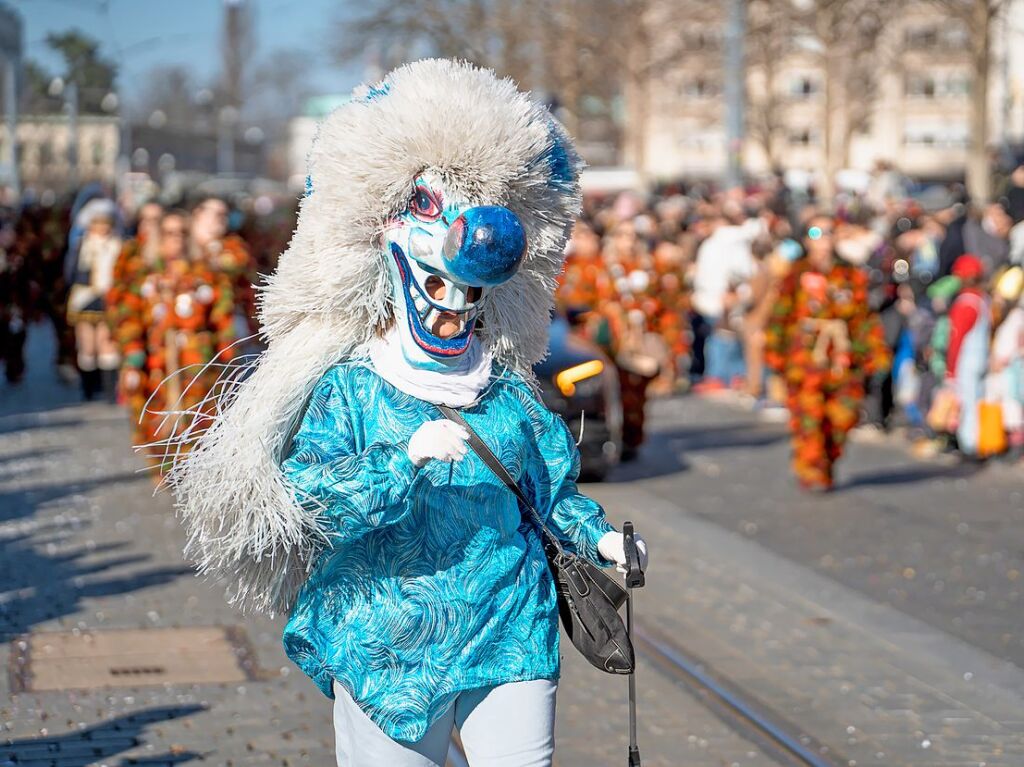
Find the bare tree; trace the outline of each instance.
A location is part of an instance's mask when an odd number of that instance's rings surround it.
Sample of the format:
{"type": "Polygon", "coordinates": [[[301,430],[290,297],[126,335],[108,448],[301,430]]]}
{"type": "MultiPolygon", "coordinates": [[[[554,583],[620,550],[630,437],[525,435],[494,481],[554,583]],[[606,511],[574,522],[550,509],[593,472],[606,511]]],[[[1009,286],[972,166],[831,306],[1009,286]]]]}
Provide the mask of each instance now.
{"type": "Polygon", "coordinates": [[[970,92],[969,141],[966,171],[966,183],[968,191],[974,200],[984,202],[992,198],[992,169],[988,150],[989,120],[989,92],[995,24],[1009,4],[1006,0],[931,0],[939,9],[963,25],[968,33],[971,83],[970,92]]]}
{"type": "Polygon", "coordinates": [[[190,69],[179,65],[169,65],[152,68],[146,75],[146,84],[135,109],[137,119],[144,121],[158,111],[162,113],[168,126],[177,129],[189,130],[196,127],[197,117],[195,106],[196,97],[201,88],[190,69]]]}
{"type": "Polygon", "coordinates": [[[796,14],[792,0],[750,0],[748,7],[747,52],[748,70],[758,76],[753,82],[748,78],[747,89],[748,133],[760,144],[771,168],[780,165],[777,142],[785,123],[785,101],[778,88],[779,67],[794,47],[793,31],[796,14]]]}
{"type": "MultiPolygon", "coordinates": [[[[646,146],[650,116],[652,111],[651,84],[661,72],[671,69],[677,69],[685,62],[687,68],[702,68],[701,57],[707,55],[718,56],[719,50],[703,51],[694,49],[691,38],[683,33],[686,28],[719,26],[723,17],[721,5],[693,0],[608,0],[600,13],[609,25],[605,39],[591,41],[596,50],[600,50],[607,65],[606,72],[621,84],[626,106],[626,130],[625,143],[629,159],[642,178],[646,177],[648,161],[646,146]]],[[[712,67],[720,68],[721,62],[716,58],[712,67]]]]}
{"type": "Polygon", "coordinates": [[[653,72],[679,57],[681,50],[679,30],[695,17],[706,16],[709,4],[691,0],[682,3],[663,0],[409,0],[400,4],[384,0],[365,0],[358,16],[338,21],[333,53],[336,60],[347,63],[365,57],[367,49],[375,53],[374,67],[384,71],[404,60],[427,54],[465,58],[514,78],[522,87],[541,91],[556,105],[570,132],[579,136],[584,115],[596,105],[606,105],[609,115],[614,97],[625,94],[628,116],[626,121],[634,162],[642,170],[649,101],[649,83],[653,72]]]}
{"type": "Polygon", "coordinates": [[[806,42],[805,49],[816,57],[823,74],[823,101],[822,132],[825,167],[824,186],[821,191],[824,199],[830,199],[834,192],[834,179],[837,171],[849,164],[851,138],[867,126],[876,103],[878,80],[885,54],[880,45],[886,25],[899,16],[903,5],[902,0],[812,0],[801,8],[799,29],[806,42]]]}
{"type": "Polygon", "coordinates": [[[296,49],[274,50],[253,69],[244,115],[246,121],[260,124],[269,135],[276,136],[284,131],[290,118],[300,113],[304,103],[312,93],[306,74],[308,70],[308,56],[304,51],[296,49]]]}

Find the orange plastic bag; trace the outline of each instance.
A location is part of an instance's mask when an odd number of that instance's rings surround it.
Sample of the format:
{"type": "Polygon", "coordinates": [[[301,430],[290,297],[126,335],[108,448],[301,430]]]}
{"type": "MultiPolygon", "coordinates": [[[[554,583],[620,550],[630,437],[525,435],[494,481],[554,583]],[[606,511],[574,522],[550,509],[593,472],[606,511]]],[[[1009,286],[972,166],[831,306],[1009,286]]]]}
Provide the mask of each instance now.
{"type": "Polygon", "coordinates": [[[1007,438],[1003,422],[1002,406],[999,402],[982,400],[979,404],[979,429],[977,450],[979,457],[988,457],[1001,454],[1007,450],[1007,438]]]}

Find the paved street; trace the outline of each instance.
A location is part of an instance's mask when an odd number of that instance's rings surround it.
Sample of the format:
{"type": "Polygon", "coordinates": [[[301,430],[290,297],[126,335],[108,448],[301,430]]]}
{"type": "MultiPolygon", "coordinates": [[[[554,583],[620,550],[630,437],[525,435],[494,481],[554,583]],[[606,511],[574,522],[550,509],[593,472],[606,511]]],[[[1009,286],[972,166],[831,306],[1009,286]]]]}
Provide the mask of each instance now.
{"type": "MultiPolygon", "coordinates": [[[[690,654],[779,723],[847,767],[907,765],[1024,765],[1024,650],[1020,598],[1024,532],[1024,482],[1006,467],[966,470],[948,463],[914,461],[899,443],[853,444],[836,493],[825,497],[800,495],[788,477],[786,433],[729,404],[685,397],[652,405],[652,435],[638,462],[622,467],[608,484],[587,487],[617,522],[629,516],[652,545],[654,566],[636,607],[642,629],[690,654]]],[[[111,406],[78,404],[76,392],[52,381],[47,337],[37,332],[32,339],[33,370],[24,386],[0,390],[0,666],[0,765],[331,764],[330,703],[288,663],[280,648],[280,620],[242,616],[225,606],[216,587],[196,579],[179,557],[182,537],[166,496],[151,497],[152,483],[128,448],[129,432],[125,415],[111,406]],[[81,633],[92,629],[166,629],[241,626],[256,663],[244,681],[22,693],[24,643],[43,632],[81,633]]],[[[642,753],[646,766],[745,767],[777,764],[770,752],[706,708],[700,699],[642,657],[639,674],[642,753]]],[[[576,767],[625,763],[625,681],[592,671],[568,649],[559,700],[557,765],[576,767]]]]}

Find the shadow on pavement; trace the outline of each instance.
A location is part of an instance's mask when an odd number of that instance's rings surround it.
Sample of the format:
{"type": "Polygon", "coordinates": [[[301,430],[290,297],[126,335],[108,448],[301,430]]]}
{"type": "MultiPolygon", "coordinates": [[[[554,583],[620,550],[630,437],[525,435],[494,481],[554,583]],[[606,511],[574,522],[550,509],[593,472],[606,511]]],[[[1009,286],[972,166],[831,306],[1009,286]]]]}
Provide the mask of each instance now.
{"type": "MultiPolygon", "coordinates": [[[[8,765],[39,765],[58,764],[62,767],[86,767],[143,745],[143,733],[152,725],[188,716],[206,710],[205,706],[192,704],[152,708],[117,717],[67,734],[5,741],[0,747],[0,767],[8,765]]],[[[175,765],[203,758],[203,754],[175,748],[169,753],[142,757],[127,757],[119,763],[124,767],[131,765],[175,765]]]]}
{"type": "Polygon", "coordinates": [[[57,419],[41,418],[38,414],[24,413],[0,415],[0,435],[4,435],[41,428],[74,428],[82,426],[85,422],[80,418],[69,418],[57,419]]]}
{"type": "Polygon", "coordinates": [[[952,466],[918,465],[900,467],[895,469],[887,469],[858,474],[837,486],[834,491],[839,493],[861,487],[884,486],[910,484],[938,479],[952,479],[969,478],[977,474],[982,467],[976,465],[959,464],[952,466]]]}
{"type": "Polygon", "coordinates": [[[767,430],[755,423],[738,423],[711,427],[689,427],[650,432],[636,460],[619,466],[607,480],[614,483],[653,478],[687,471],[691,464],[685,459],[688,452],[702,453],[708,451],[763,447],[787,439],[786,431],[767,430]]]}
{"type": "Polygon", "coordinates": [[[0,581],[8,597],[0,603],[0,641],[7,641],[30,630],[37,624],[78,612],[84,599],[112,596],[166,584],[192,572],[187,566],[145,568],[121,575],[109,574],[115,569],[140,565],[152,558],[151,554],[128,551],[119,555],[112,554],[136,544],[132,541],[97,544],[91,541],[69,542],[70,535],[80,535],[87,523],[79,522],[63,522],[36,527],[32,532],[0,538],[0,581]]]}
{"type": "Polygon", "coordinates": [[[74,495],[86,493],[100,486],[133,481],[138,482],[143,475],[134,472],[125,472],[120,474],[110,475],[95,479],[75,481],[59,485],[50,484],[9,490],[0,490],[0,522],[7,522],[34,515],[41,507],[59,499],[74,495]]]}

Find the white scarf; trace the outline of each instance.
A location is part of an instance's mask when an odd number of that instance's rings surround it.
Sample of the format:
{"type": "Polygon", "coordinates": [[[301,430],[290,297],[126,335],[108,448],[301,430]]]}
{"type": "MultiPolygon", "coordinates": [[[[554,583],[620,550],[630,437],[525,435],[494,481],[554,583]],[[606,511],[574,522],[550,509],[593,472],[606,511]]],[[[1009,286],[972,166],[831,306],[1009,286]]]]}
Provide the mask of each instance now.
{"type": "Polygon", "coordinates": [[[411,365],[403,352],[399,332],[393,328],[385,337],[373,339],[366,347],[370,364],[375,372],[402,392],[433,404],[443,404],[452,407],[463,407],[474,403],[491,378],[491,356],[489,350],[474,336],[467,351],[460,355],[456,364],[444,371],[427,370],[411,365]]]}

